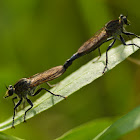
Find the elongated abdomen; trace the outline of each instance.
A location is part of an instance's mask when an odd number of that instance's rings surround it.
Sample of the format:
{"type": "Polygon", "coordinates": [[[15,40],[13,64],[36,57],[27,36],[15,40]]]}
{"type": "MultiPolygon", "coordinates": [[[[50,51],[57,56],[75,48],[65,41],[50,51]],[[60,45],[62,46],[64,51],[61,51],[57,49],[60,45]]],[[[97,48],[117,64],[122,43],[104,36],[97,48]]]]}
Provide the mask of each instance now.
{"type": "Polygon", "coordinates": [[[30,84],[30,88],[31,87],[37,86],[45,82],[50,81],[60,76],[65,72],[65,68],[64,67],[60,65],[61,66],[57,66],[50,69],[44,72],[37,74],[36,75],[31,77],[32,78],[29,78],[31,82],[30,84]]]}
{"type": "Polygon", "coordinates": [[[90,52],[95,50],[97,48],[103,43],[105,42],[103,41],[106,41],[109,36],[105,30],[104,29],[102,30],[94,35],[94,36],[87,41],[79,48],[77,52],[80,56],[90,53],[90,52]]]}

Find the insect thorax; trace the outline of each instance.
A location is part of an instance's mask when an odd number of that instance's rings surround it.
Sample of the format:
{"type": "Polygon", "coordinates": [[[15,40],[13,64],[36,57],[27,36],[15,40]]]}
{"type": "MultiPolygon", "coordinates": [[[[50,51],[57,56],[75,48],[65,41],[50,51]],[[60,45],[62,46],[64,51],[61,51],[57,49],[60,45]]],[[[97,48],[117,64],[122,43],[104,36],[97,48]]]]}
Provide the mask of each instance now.
{"type": "Polygon", "coordinates": [[[114,20],[109,22],[105,25],[105,27],[106,31],[113,36],[120,35],[122,32],[123,28],[123,24],[118,21],[120,20],[114,20]]]}
{"type": "Polygon", "coordinates": [[[15,90],[15,94],[16,94],[20,97],[25,97],[30,91],[31,90],[33,89],[30,89],[30,80],[26,78],[23,78],[19,80],[14,86],[15,90]]]}

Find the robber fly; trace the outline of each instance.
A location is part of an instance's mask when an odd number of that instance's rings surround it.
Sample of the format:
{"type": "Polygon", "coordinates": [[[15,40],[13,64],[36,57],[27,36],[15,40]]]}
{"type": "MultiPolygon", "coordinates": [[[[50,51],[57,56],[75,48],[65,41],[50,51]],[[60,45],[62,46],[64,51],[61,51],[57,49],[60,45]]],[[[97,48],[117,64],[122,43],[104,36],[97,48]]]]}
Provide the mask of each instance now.
{"type": "Polygon", "coordinates": [[[40,88],[35,92],[36,87],[41,84],[52,80],[60,76],[64,73],[66,69],[62,66],[61,65],[52,68],[44,72],[40,73],[39,73],[28,78],[23,78],[18,81],[14,86],[10,85],[7,88],[7,90],[5,98],[6,98],[13,95],[15,92],[16,96],[12,98],[14,105],[14,110],[12,126],[14,129],[14,123],[15,113],[17,108],[21,103],[23,100],[24,99],[29,103],[31,107],[25,111],[24,118],[24,123],[25,121],[26,113],[33,107],[33,103],[32,102],[27,96],[35,96],[41,92],[43,90],[45,90],[51,94],[55,96],[58,96],[63,98],[66,99],[64,96],[55,94],[45,88],[40,88]],[[19,98],[19,100],[16,106],[14,100],[16,99],[19,98]]]}
{"type": "Polygon", "coordinates": [[[73,56],[65,62],[64,67],[66,68],[70,66],[74,60],[80,57],[93,51],[98,48],[99,54],[101,56],[100,46],[104,43],[107,42],[111,40],[113,40],[113,41],[108,47],[106,51],[106,61],[105,66],[103,72],[104,73],[107,68],[108,60],[108,53],[109,49],[111,49],[114,44],[117,38],[118,39],[122,42],[122,44],[126,46],[131,45],[138,46],[136,47],[140,48],[137,44],[131,43],[133,44],[126,44],[124,38],[123,39],[122,34],[129,35],[133,35],[138,38],[140,38],[140,37],[135,34],[130,32],[126,32],[124,26],[127,25],[131,25],[128,23],[127,16],[123,16],[121,13],[118,20],[113,20],[109,22],[101,29],[91,38],[83,44],[73,56]]]}

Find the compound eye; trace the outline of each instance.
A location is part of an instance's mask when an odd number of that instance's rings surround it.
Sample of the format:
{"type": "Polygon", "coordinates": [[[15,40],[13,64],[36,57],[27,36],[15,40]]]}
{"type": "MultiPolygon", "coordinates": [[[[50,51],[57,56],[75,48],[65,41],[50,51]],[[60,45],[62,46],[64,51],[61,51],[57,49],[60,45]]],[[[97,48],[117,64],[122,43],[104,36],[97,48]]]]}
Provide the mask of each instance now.
{"type": "Polygon", "coordinates": [[[124,24],[129,25],[130,25],[128,22],[126,15],[124,18],[123,16],[123,20],[124,24]]]}
{"type": "Polygon", "coordinates": [[[8,93],[9,96],[12,96],[13,94],[13,90],[9,90],[8,93]]]}
{"type": "Polygon", "coordinates": [[[14,90],[12,85],[9,85],[8,89],[7,87],[8,91],[7,89],[6,94],[5,98],[6,98],[13,95],[14,91],[14,90]]]}
{"type": "Polygon", "coordinates": [[[11,85],[10,84],[8,88],[9,90],[14,88],[13,87],[12,85],[11,85]]]}
{"type": "Polygon", "coordinates": [[[126,17],[124,17],[123,20],[126,25],[128,24],[127,21],[126,17]]]}
{"type": "Polygon", "coordinates": [[[13,92],[13,86],[11,85],[9,85],[8,90],[8,94],[9,96],[13,95],[14,90],[13,92]]]}
{"type": "Polygon", "coordinates": [[[124,17],[121,13],[120,16],[121,19],[124,17]]]}

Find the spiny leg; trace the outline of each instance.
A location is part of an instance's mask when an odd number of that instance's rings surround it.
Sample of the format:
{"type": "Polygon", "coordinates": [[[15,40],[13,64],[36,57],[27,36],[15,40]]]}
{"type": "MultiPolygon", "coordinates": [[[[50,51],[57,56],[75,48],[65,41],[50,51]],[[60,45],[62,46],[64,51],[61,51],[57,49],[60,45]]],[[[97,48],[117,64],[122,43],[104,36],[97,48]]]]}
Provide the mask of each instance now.
{"type": "Polygon", "coordinates": [[[22,108],[23,110],[25,107],[25,103],[26,105],[25,100],[24,98],[22,108]]]}
{"type": "Polygon", "coordinates": [[[31,105],[31,107],[25,111],[24,118],[24,122],[26,122],[25,117],[26,119],[26,114],[33,106],[33,102],[32,104],[31,100],[26,97],[27,102],[31,105]]]}
{"type": "Polygon", "coordinates": [[[38,89],[33,95],[30,96],[35,96],[41,92],[42,90],[46,90],[47,91],[51,94],[55,96],[58,96],[63,98],[66,99],[66,97],[61,95],[55,94],[48,90],[44,88],[42,88],[38,89]]]}
{"type": "Polygon", "coordinates": [[[15,106],[14,109],[13,120],[12,124],[12,128],[16,128],[14,126],[14,121],[16,109],[21,103],[22,101],[22,97],[15,106]]]}
{"type": "Polygon", "coordinates": [[[126,35],[133,35],[138,38],[140,38],[139,36],[135,34],[130,32],[125,32],[127,31],[123,32],[125,31],[121,32],[126,35]]]}
{"type": "MultiPolygon", "coordinates": [[[[17,96],[16,96],[12,98],[12,101],[15,107],[15,99],[17,99],[17,96]]],[[[16,110],[17,112],[17,109],[16,110]]]]}
{"type": "Polygon", "coordinates": [[[135,43],[127,44],[126,43],[123,37],[120,35],[120,39],[124,46],[125,45],[126,46],[133,45],[139,48],[140,48],[140,46],[139,46],[136,44],[135,43]]]}
{"type": "MultiPolygon", "coordinates": [[[[97,60],[96,59],[93,63],[97,61],[100,59],[101,55],[100,47],[98,47],[99,56],[98,56],[97,60]]],[[[115,38],[113,37],[108,38],[106,41],[102,42],[104,43],[107,42],[115,38]]]]}
{"type": "Polygon", "coordinates": [[[53,84],[53,85],[48,82],[45,83],[51,88],[56,86],[58,84],[53,84]]]}
{"type": "Polygon", "coordinates": [[[95,61],[93,61],[93,63],[97,62],[100,58],[101,57],[101,53],[100,48],[99,46],[98,49],[99,55],[95,61]]]}
{"type": "Polygon", "coordinates": [[[108,61],[108,52],[110,48],[111,50],[111,48],[114,44],[116,40],[115,38],[114,40],[109,46],[106,51],[106,63],[104,69],[102,73],[104,74],[107,67],[108,61]]]}
{"type": "Polygon", "coordinates": [[[99,57],[101,57],[101,52],[100,47],[98,47],[99,57]]]}

